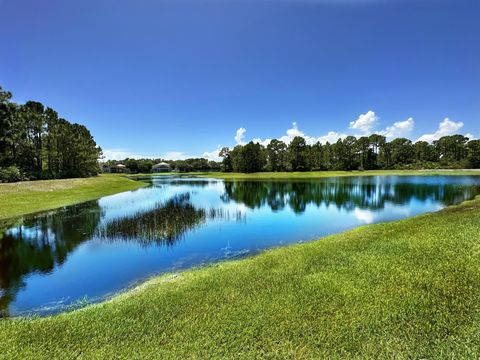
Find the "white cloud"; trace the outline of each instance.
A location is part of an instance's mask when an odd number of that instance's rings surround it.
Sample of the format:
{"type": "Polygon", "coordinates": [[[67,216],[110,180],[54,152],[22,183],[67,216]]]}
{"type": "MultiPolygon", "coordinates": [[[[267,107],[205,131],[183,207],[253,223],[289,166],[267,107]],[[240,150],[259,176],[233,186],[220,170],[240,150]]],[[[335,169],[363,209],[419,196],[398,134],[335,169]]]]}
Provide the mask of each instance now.
{"type": "Polygon", "coordinates": [[[350,122],[349,127],[351,129],[359,130],[360,131],[366,134],[366,133],[370,133],[373,128],[377,123],[379,119],[379,117],[371,110],[370,109],[367,113],[363,114],[360,115],[357,120],[353,121],[350,122]]]}
{"type": "Polygon", "coordinates": [[[244,140],[246,129],[242,127],[241,127],[237,129],[236,134],[234,138],[236,142],[237,145],[243,145],[245,144],[244,140]]]}
{"type": "Polygon", "coordinates": [[[162,154],[145,154],[135,153],[126,149],[109,149],[103,150],[103,154],[102,161],[113,160],[123,160],[127,158],[138,159],[157,159],[159,158],[167,160],[184,160],[190,158],[205,158],[209,160],[216,161],[221,161],[222,159],[219,155],[221,148],[219,145],[216,150],[204,152],[202,155],[193,155],[189,154],[179,151],[174,151],[166,152],[162,154]]]}
{"type": "Polygon", "coordinates": [[[285,142],[283,143],[289,144],[295,137],[299,136],[305,138],[305,134],[301,131],[298,128],[298,126],[296,122],[292,122],[292,127],[286,131],[286,135],[283,136],[279,138],[279,140],[285,142]]]}
{"type": "Polygon", "coordinates": [[[388,126],[384,131],[380,131],[379,134],[383,135],[390,139],[394,138],[403,137],[407,136],[412,130],[414,126],[414,121],[412,117],[411,117],[404,121],[395,122],[392,126],[388,126]]]}
{"type": "Polygon", "coordinates": [[[440,138],[444,136],[453,135],[457,133],[464,126],[463,122],[455,122],[449,119],[450,118],[446,118],[440,123],[436,132],[429,134],[425,134],[420,137],[417,141],[422,141],[431,142],[440,138]]]}
{"type": "Polygon", "coordinates": [[[338,139],[343,139],[348,136],[348,135],[332,131],[331,131],[326,134],[327,135],[320,136],[317,140],[322,144],[324,144],[328,142],[332,144],[338,141],[338,139]]]}
{"type": "Polygon", "coordinates": [[[285,135],[279,138],[279,140],[284,142],[287,144],[288,144],[292,141],[294,137],[299,136],[304,137],[304,133],[298,129],[297,123],[295,122],[292,123],[292,128],[288,129],[287,128],[286,135],[285,135]]]}
{"type": "MultiPolygon", "coordinates": [[[[292,127],[286,130],[286,134],[277,139],[288,144],[297,136],[303,137],[307,143],[313,143],[317,142],[315,138],[307,135],[299,129],[297,123],[293,121],[292,127]]],[[[239,143],[236,137],[241,138],[242,143],[240,144],[245,144],[244,138],[244,134],[247,130],[243,128],[239,128],[235,137],[238,145],[239,143]]],[[[250,140],[255,143],[258,143],[264,146],[266,146],[270,143],[272,139],[268,138],[265,139],[257,138],[250,140]]]]}
{"type": "Polygon", "coordinates": [[[102,160],[106,161],[109,160],[123,160],[127,158],[136,159],[152,159],[159,158],[167,160],[180,160],[197,157],[197,156],[190,155],[183,152],[175,151],[168,152],[161,154],[145,154],[135,153],[125,149],[107,149],[103,151],[103,156],[102,160]]]}
{"type": "Polygon", "coordinates": [[[291,128],[286,130],[286,135],[283,136],[278,139],[282,141],[288,145],[294,138],[298,136],[304,138],[307,144],[311,145],[316,143],[319,140],[315,137],[314,137],[307,135],[302,131],[298,128],[297,122],[293,122],[291,128]]]}
{"type": "MultiPolygon", "coordinates": [[[[325,144],[327,141],[334,144],[338,139],[347,137],[347,135],[345,134],[332,131],[329,132],[325,135],[319,137],[311,136],[306,134],[301,130],[299,128],[297,123],[293,121],[292,127],[286,130],[286,134],[277,139],[281,141],[288,145],[294,138],[298,136],[304,138],[307,144],[312,145],[318,142],[325,144]]],[[[254,143],[258,143],[266,146],[270,143],[272,139],[268,138],[264,139],[258,138],[251,139],[254,143]]],[[[242,139],[243,142],[243,136],[242,139]]]]}
{"type": "Polygon", "coordinates": [[[202,157],[205,158],[210,161],[222,161],[222,159],[219,155],[221,148],[222,147],[218,146],[217,149],[209,152],[208,151],[203,153],[202,157]]]}
{"type": "Polygon", "coordinates": [[[260,138],[256,138],[252,139],[252,142],[261,144],[262,145],[266,147],[270,143],[272,139],[266,138],[268,139],[263,140],[260,138]]]}
{"type": "Polygon", "coordinates": [[[292,124],[292,128],[288,129],[287,129],[286,133],[288,138],[292,139],[298,136],[304,137],[304,133],[298,129],[298,126],[296,122],[293,122],[292,124]]]}
{"type": "Polygon", "coordinates": [[[176,151],[172,151],[170,152],[165,153],[161,156],[159,156],[163,159],[168,160],[183,160],[189,158],[193,158],[197,156],[188,155],[183,152],[176,151]]]}
{"type": "Polygon", "coordinates": [[[374,213],[368,210],[364,210],[357,208],[355,208],[354,212],[354,216],[360,221],[365,222],[363,223],[369,224],[373,223],[374,219],[374,213]]]}
{"type": "Polygon", "coordinates": [[[122,160],[127,158],[138,159],[143,158],[144,156],[140,154],[132,152],[128,150],[124,149],[105,149],[102,151],[103,155],[103,160],[122,160]]]}

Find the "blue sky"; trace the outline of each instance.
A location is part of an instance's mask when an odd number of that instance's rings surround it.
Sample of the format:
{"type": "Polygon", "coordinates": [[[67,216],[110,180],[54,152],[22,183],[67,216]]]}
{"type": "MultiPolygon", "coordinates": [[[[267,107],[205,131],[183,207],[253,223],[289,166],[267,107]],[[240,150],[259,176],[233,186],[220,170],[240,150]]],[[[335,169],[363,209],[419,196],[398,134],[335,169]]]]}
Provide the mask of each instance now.
{"type": "Polygon", "coordinates": [[[162,156],[168,158],[205,155],[214,158],[218,146],[230,146],[253,139],[264,142],[272,138],[282,138],[287,141],[294,135],[304,135],[309,142],[332,140],[347,134],[359,135],[376,131],[388,135],[430,140],[452,132],[480,136],[480,1],[402,0],[233,1],[89,0],[75,1],[53,0],[0,0],[0,20],[4,33],[0,50],[0,85],[14,93],[14,100],[21,103],[32,98],[52,107],[69,120],[87,125],[108,157],[141,156],[162,156]]]}

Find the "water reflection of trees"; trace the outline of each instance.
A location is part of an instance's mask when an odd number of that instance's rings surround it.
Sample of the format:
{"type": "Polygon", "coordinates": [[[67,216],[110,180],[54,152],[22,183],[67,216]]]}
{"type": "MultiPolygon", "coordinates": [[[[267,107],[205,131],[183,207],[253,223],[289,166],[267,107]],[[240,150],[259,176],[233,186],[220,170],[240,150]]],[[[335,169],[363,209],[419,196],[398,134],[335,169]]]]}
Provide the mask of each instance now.
{"type": "Polygon", "coordinates": [[[233,200],[244,204],[250,208],[259,208],[267,205],[274,211],[289,207],[296,213],[304,212],[308,204],[334,206],[339,209],[352,210],[356,208],[375,210],[384,208],[387,202],[395,204],[406,204],[415,199],[421,201],[433,201],[446,205],[453,204],[472,197],[479,193],[479,187],[449,184],[414,184],[406,182],[380,182],[365,178],[339,178],[334,180],[322,181],[303,181],[293,182],[271,181],[230,181],[225,183],[225,194],[221,197],[225,201],[233,200]]]}
{"type": "Polygon", "coordinates": [[[0,241],[0,317],[6,314],[9,303],[14,299],[16,294],[24,285],[23,280],[24,276],[34,273],[48,273],[56,266],[61,265],[66,259],[69,253],[80,244],[91,237],[100,219],[101,214],[98,202],[94,201],[69,207],[37,216],[29,217],[19,220],[18,224],[5,231],[0,241]]]}
{"type": "Polygon", "coordinates": [[[200,178],[179,178],[152,178],[143,180],[157,187],[170,186],[192,186],[202,188],[218,183],[222,180],[216,180],[200,178]]]}

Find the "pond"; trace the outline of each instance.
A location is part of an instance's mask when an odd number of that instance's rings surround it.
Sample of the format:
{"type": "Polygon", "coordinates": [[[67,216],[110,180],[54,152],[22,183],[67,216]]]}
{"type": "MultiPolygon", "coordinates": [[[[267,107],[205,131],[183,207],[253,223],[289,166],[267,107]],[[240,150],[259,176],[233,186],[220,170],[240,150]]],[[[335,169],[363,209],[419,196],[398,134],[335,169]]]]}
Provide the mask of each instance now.
{"type": "Polygon", "coordinates": [[[165,272],[172,272],[216,261],[250,255],[269,248],[311,240],[362,225],[399,219],[431,211],[472,198],[480,193],[480,178],[472,176],[396,176],[346,177],[291,181],[226,181],[214,179],[171,177],[162,176],[142,180],[151,183],[148,187],[10,221],[0,228],[0,317],[33,314],[46,315],[104,299],[153,275],[165,272]]]}

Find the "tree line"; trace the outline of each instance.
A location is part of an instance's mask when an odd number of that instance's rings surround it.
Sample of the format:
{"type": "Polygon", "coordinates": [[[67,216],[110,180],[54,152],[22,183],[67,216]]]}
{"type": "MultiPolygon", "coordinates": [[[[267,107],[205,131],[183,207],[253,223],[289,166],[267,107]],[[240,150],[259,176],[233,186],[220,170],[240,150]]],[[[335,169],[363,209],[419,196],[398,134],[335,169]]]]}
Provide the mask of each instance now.
{"type": "Polygon", "coordinates": [[[222,159],[222,170],[228,172],[242,172],[246,173],[266,171],[303,171],[397,169],[471,168],[480,168],[480,140],[472,140],[462,135],[444,136],[430,144],[424,141],[413,142],[405,138],[397,138],[388,142],[384,136],[377,134],[360,137],[348,136],[335,142],[322,144],[318,142],[312,145],[307,144],[304,138],[296,136],[289,144],[275,139],[266,146],[252,141],[244,145],[238,145],[231,149],[225,147],[219,152],[222,159]]]}
{"type": "Polygon", "coordinates": [[[96,144],[90,132],[85,126],[70,122],[60,117],[56,111],[49,107],[45,107],[42,103],[34,101],[28,101],[24,104],[17,104],[11,101],[12,94],[0,87],[0,181],[9,181],[79,177],[86,177],[95,175],[99,172],[98,159],[101,154],[101,149],[96,144]]]}
{"type": "Polygon", "coordinates": [[[103,163],[109,166],[120,164],[122,164],[126,166],[130,173],[151,173],[153,165],[163,162],[168,163],[173,171],[183,172],[202,171],[221,171],[221,163],[202,158],[192,158],[181,160],[165,160],[160,158],[152,159],[144,158],[146,159],[139,159],[127,158],[123,160],[108,160],[103,163]]]}

